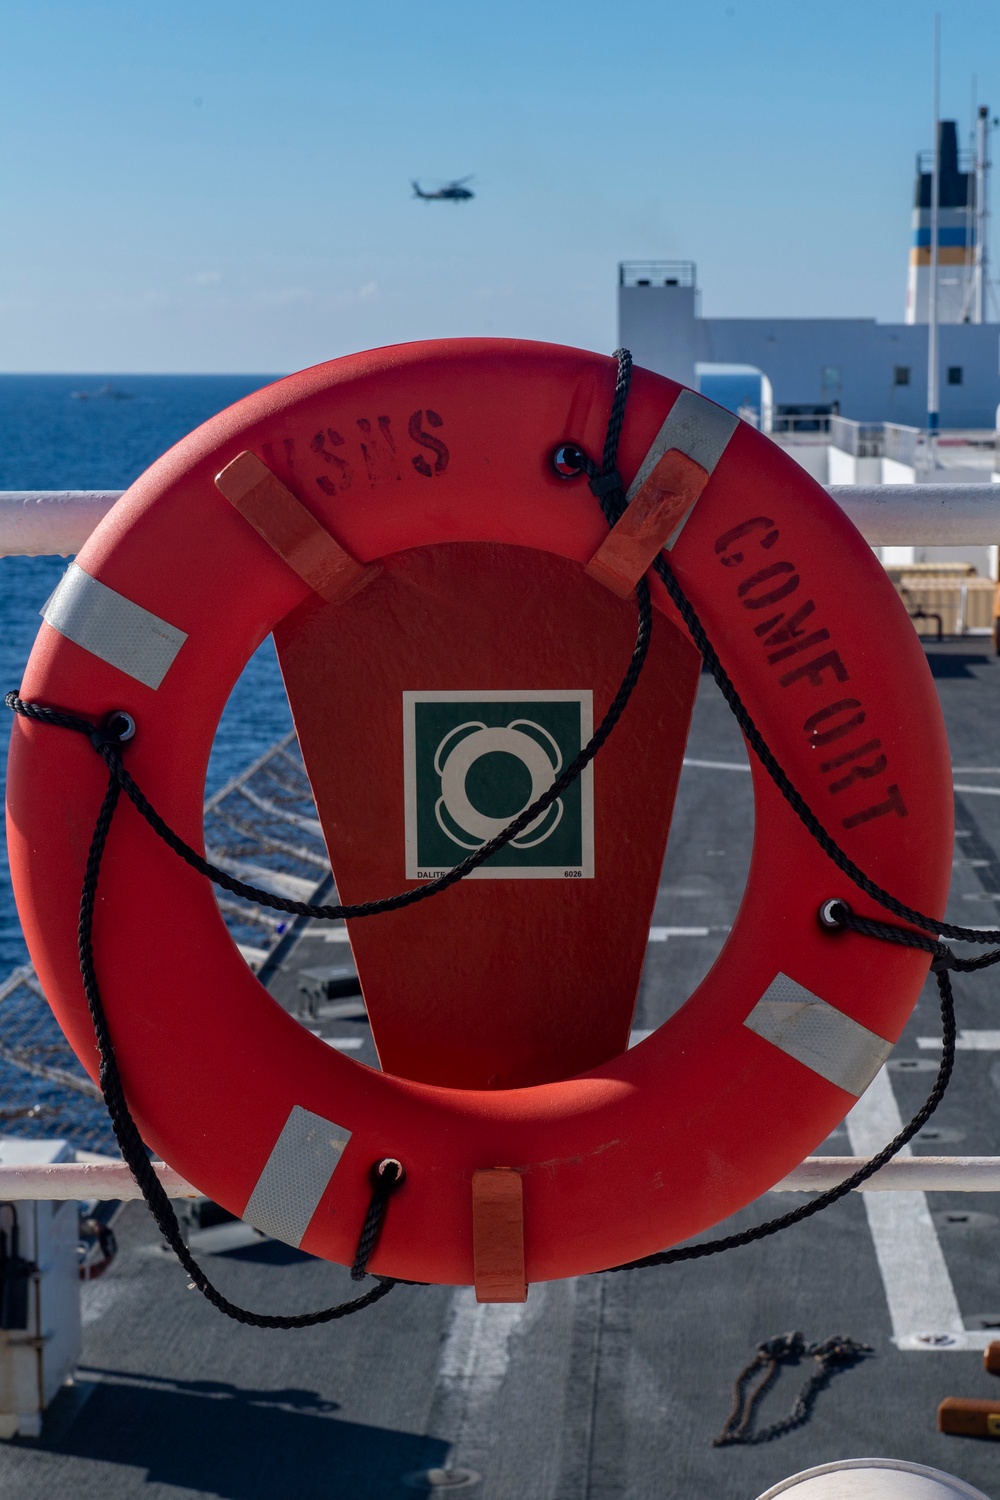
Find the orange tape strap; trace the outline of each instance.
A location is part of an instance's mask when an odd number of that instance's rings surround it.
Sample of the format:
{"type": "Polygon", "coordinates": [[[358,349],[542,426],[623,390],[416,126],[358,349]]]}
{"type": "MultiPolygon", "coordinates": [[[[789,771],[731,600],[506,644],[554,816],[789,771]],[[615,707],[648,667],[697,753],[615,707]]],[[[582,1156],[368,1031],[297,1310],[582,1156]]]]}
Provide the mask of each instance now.
{"type": "Polygon", "coordinates": [[[378,566],[359,563],[319,523],[301,502],[255,454],[245,450],[221,471],[215,479],[216,487],[276,552],[317,594],[330,603],[342,602],[368,583],[379,571],[378,566]]]}
{"type": "Polygon", "coordinates": [[[474,1171],[472,1180],[474,1275],[477,1301],[481,1303],[513,1303],[526,1301],[522,1180],[517,1172],[509,1168],[495,1168],[474,1171]]]}
{"type": "Polygon", "coordinates": [[[620,597],[627,598],[660,551],[677,532],[708,482],[709,474],[701,465],[678,449],[670,449],[665,452],[587,566],[586,573],[620,597]]]}

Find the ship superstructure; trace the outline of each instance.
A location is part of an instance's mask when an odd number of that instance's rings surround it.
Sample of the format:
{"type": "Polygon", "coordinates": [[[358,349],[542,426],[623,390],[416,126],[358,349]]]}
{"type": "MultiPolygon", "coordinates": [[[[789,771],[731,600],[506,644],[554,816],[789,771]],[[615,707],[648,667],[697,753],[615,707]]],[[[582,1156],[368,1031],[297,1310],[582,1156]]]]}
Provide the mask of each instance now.
{"type": "Polygon", "coordinates": [[[706,369],[743,369],[766,381],[763,403],[772,406],[775,415],[841,416],[860,422],[926,427],[928,408],[928,327],[932,265],[931,220],[937,221],[937,363],[940,385],[938,413],[941,428],[995,430],[1000,394],[1000,345],[995,294],[989,279],[988,235],[991,116],[985,105],[978,112],[975,151],[960,153],[956,121],[939,122],[937,204],[934,200],[933,152],[919,156],[904,322],[882,323],[873,318],[704,317],[694,262],[623,261],[618,270],[619,343],[631,349],[636,362],[688,385],[697,386],[706,369]]]}

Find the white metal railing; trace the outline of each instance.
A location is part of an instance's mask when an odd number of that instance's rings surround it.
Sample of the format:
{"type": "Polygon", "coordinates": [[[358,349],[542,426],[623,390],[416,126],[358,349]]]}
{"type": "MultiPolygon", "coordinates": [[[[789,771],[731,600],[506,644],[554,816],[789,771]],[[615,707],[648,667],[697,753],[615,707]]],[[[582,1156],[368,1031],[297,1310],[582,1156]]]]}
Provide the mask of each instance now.
{"type": "MultiPolygon", "coordinates": [[[[829,487],[829,491],[872,546],[993,545],[1000,541],[1000,484],[922,484],[918,485],[850,485],[829,487]]],[[[74,555],[122,493],[117,491],[57,491],[53,492],[0,492],[0,555],[74,555]]]]}
{"type": "Polygon", "coordinates": [[[0,493],[0,555],[74,555],[121,495],[123,491],[16,491],[0,493]]]}
{"type": "Polygon", "coordinates": [[[830,486],[828,491],[872,546],[946,546],[993,545],[1000,541],[1000,484],[931,484],[830,486]]]}
{"type": "Polygon", "coordinates": [[[907,466],[915,468],[917,464],[918,449],[921,445],[923,434],[921,429],[896,423],[883,423],[883,457],[896,461],[907,466]]]}
{"type": "Polygon", "coordinates": [[[830,444],[830,427],[832,416],[828,413],[790,413],[779,410],[773,417],[770,436],[793,438],[798,442],[830,444]]]}
{"type": "MultiPolygon", "coordinates": [[[[125,1163],[111,1160],[37,1165],[0,1165],[0,1201],[131,1200],[142,1198],[141,1192],[125,1163]]],[[[911,1191],[1000,1193],[1000,1157],[896,1157],[857,1190],[861,1191],[911,1191]]],[[[776,1192],[815,1193],[834,1187],[862,1166],[866,1158],[822,1156],[808,1158],[771,1189],[776,1192]]],[[[199,1197],[199,1191],[169,1166],[157,1162],[154,1169],[169,1197],[176,1199],[199,1197]]]]}
{"type": "MultiPolygon", "coordinates": [[[[828,491],[872,545],[990,545],[1000,540],[1000,484],[835,486],[828,491]]],[[[74,555],[121,495],[119,491],[60,491],[52,492],[0,492],[0,555],[74,555]]],[[[0,1200],[125,1200],[142,1196],[124,1162],[108,1161],[0,1167],[0,1200]]],[[[1000,1157],[921,1157],[896,1158],[863,1185],[859,1191],[935,1191],[1000,1192],[1000,1157]]],[[[821,1192],[836,1185],[861,1166],[863,1158],[809,1157],[772,1190],[782,1192],[821,1192]]],[[[155,1169],[171,1198],[199,1197],[197,1190],[172,1169],[160,1163],[155,1169]]]]}
{"type": "Polygon", "coordinates": [[[831,445],[855,457],[879,457],[883,456],[884,440],[882,423],[864,423],[838,416],[831,416],[829,429],[831,445]]]}

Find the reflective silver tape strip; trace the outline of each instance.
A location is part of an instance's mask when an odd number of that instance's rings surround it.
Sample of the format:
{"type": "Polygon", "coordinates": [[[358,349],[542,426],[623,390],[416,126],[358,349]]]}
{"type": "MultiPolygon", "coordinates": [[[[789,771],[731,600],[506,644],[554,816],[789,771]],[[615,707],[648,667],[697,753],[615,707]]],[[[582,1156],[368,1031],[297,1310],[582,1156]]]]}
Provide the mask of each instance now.
{"type": "Polygon", "coordinates": [[[663,423],[627,493],[627,500],[631,500],[645,482],[665,452],[671,449],[678,449],[699,464],[710,474],[714,471],[739,423],[737,417],[690,390],[682,390],[663,423]]]}
{"type": "MultiPolygon", "coordinates": [[[[662,425],[627,492],[626,500],[631,502],[666,451],[676,449],[690,457],[710,474],[714,471],[739,423],[737,417],[690,390],[682,390],[662,425]]],[[[668,550],[673,547],[690,514],[690,510],[682,519],[665,545],[668,550]]]]}
{"type": "Polygon", "coordinates": [[[73,562],[40,613],[47,623],[65,637],[105,662],[152,689],[157,689],[187,637],[186,633],[93,578],[73,562]]]}
{"type": "Polygon", "coordinates": [[[893,1045],[826,1002],[784,974],[779,973],[744,1022],[749,1029],[830,1082],[857,1097],[863,1094],[892,1051],[893,1045]]]}
{"type": "Polygon", "coordinates": [[[271,1237],[298,1247],[339,1163],[352,1132],[300,1106],[294,1105],[242,1214],[244,1220],[271,1237]]]}

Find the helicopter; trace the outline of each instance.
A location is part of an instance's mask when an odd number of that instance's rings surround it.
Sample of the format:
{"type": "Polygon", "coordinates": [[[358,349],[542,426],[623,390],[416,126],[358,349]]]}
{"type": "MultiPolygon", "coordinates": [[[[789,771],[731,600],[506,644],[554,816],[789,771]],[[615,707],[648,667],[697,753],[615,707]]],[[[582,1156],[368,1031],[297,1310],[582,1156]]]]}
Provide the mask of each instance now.
{"type": "Polygon", "coordinates": [[[421,189],[417,181],[413,181],[414,196],[428,201],[435,200],[458,202],[472,199],[475,195],[465,184],[471,180],[471,175],[448,183],[435,191],[425,192],[421,189]]]}

